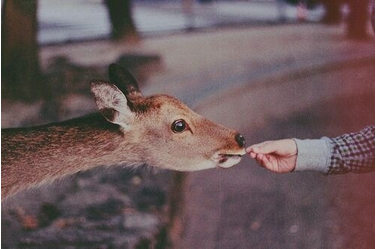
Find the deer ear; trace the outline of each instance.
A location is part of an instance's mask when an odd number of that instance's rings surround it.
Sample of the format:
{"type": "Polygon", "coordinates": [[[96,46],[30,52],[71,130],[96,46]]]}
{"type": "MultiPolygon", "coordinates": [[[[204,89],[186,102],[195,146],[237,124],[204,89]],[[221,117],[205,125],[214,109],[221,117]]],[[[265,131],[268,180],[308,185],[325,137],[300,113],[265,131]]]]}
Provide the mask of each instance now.
{"type": "Polygon", "coordinates": [[[125,95],[128,99],[128,100],[132,101],[134,99],[141,97],[142,95],[138,87],[138,85],[137,81],[131,73],[126,69],[118,64],[113,63],[109,67],[109,74],[110,82],[118,87],[125,95]]]}
{"type": "Polygon", "coordinates": [[[125,96],[116,86],[106,82],[95,81],[91,83],[91,91],[94,95],[94,99],[101,114],[110,122],[122,126],[124,129],[129,130],[135,115],[131,110],[127,104],[128,100],[125,96]]]}

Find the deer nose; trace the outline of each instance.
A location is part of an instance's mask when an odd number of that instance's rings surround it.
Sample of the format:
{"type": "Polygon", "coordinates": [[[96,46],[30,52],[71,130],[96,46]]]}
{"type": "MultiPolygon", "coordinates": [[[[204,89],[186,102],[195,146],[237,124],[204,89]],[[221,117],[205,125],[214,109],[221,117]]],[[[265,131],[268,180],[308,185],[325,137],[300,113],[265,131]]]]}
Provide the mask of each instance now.
{"type": "Polygon", "coordinates": [[[237,134],[235,137],[235,139],[239,146],[244,147],[245,145],[245,139],[241,134],[237,134]]]}

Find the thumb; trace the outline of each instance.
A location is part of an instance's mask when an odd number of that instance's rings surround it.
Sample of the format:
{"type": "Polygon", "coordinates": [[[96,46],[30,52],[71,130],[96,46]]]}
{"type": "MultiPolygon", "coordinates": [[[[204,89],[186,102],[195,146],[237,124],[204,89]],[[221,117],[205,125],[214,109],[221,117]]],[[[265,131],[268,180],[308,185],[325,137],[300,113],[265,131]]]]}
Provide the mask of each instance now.
{"type": "Polygon", "coordinates": [[[247,152],[253,152],[259,154],[268,154],[276,152],[278,149],[278,143],[277,143],[274,141],[266,141],[264,142],[250,146],[251,147],[247,148],[247,152]]]}
{"type": "Polygon", "coordinates": [[[252,152],[258,154],[268,154],[273,153],[281,156],[292,155],[296,155],[297,153],[297,148],[296,144],[293,139],[281,139],[283,140],[268,141],[258,144],[253,145],[248,148],[247,147],[247,152],[250,153],[252,152]]]}

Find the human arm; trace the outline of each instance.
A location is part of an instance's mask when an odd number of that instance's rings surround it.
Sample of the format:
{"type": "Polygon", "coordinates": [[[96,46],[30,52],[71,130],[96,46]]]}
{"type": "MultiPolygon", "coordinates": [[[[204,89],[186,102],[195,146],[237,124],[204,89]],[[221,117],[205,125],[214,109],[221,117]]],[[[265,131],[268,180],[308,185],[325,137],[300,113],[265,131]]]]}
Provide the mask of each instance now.
{"type": "Polygon", "coordinates": [[[249,155],[253,158],[262,166],[274,172],[283,173],[294,171],[316,171],[328,174],[339,174],[351,172],[356,173],[362,173],[374,171],[375,167],[375,126],[370,126],[358,132],[346,134],[332,139],[325,137],[318,139],[308,140],[292,139],[288,139],[273,141],[269,141],[259,144],[253,145],[247,148],[249,155]]]}

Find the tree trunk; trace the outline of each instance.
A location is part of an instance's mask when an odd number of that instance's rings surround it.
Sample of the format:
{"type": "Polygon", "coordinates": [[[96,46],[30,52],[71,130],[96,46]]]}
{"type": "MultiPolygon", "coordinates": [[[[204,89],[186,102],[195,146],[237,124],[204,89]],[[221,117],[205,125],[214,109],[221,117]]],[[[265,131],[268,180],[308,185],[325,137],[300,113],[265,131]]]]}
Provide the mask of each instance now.
{"type": "Polygon", "coordinates": [[[347,22],[347,29],[348,37],[354,39],[364,39],[368,37],[367,28],[367,26],[371,20],[370,16],[368,12],[369,1],[367,0],[349,0],[350,11],[347,22]]]}
{"type": "Polygon", "coordinates": [[[29,101],[33,101],[44,97],[46,89],[40,75],[37,38],[37,0],[4,0],[3,4],[2,23],[2,98],[19,99],[29,101]]]}
{"type": "Polygon", "coordinates": [[[112,39],[121,39],[133,42],[137,42],[139,38],[132,18],[132,5],[131,0],[106,0],[105,2],[107,6],[108,11],[110,20],[112,25],[112,39]]]}
{"type": "Polygon", "coordinates": [[[323,22],[326,24],[340,24],[342,17],[341,9],[343,2],[343,0],[327,0],[322,2],[325,7],[326,12],[324,17],[323,22]]]}

